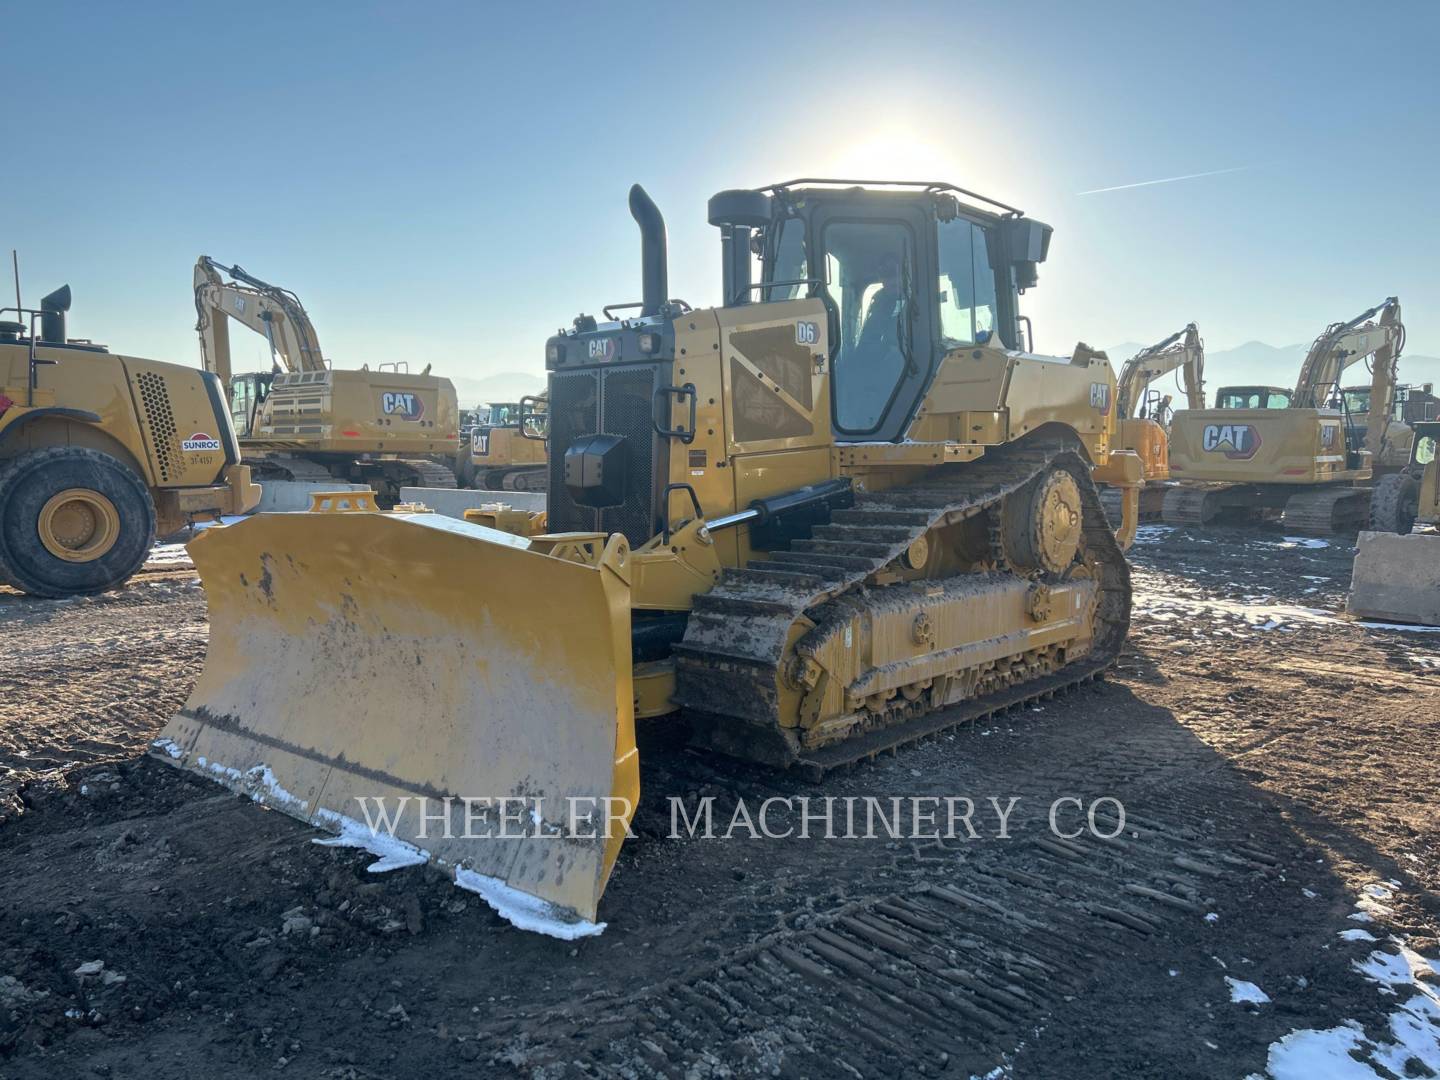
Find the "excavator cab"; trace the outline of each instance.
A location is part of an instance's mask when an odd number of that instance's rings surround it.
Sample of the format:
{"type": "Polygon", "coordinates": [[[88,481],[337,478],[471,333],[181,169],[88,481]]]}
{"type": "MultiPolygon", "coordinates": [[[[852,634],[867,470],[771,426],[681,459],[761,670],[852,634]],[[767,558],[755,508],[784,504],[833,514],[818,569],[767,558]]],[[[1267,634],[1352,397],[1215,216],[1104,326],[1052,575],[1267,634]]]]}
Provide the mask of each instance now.
{"type": "Polygon", "coordinates": [[[256,420],[274,379],[274,374],[270,372],[255,372],[232,376],[230,390],[230,409],[233,423],[238,437],[249,438],[255,435],[256,420]]]}
{"type": "Polygon", "coordinates": [[[1291,391],[1282,387],[1264,386],[1230,386],[1217,389],[1215,409],[1282,409],[1290,407],[1292,398],[1291,391]]]}

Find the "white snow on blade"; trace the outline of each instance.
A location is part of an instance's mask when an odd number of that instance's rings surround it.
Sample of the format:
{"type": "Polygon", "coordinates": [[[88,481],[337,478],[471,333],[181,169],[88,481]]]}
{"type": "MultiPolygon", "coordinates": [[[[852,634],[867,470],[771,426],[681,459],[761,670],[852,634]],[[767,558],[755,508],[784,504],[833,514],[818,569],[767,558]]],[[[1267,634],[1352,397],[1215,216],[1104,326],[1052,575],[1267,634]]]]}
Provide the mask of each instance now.
{"type": "Polygon", "coordinates": [[[566,916],[562,910],[540,898],[513,888],[499,879],[464,868],[457,868],[454,879],[457,885],[480,896],[502,917],[518,928],[565,940],[572,940],[601,934],[607,925],[603,922],[591,922],[566,916]]]}
{"type": "Polygon", "coordinates": [[[1404,631],[1422,633],[1440,633],[1440,626],[1370,621],[1362,620],[1356,624],[1366,629],[1404,631]]]}
{"type": "Polygon", "coordinates": [[[429,857],[421,848],[390,835],[375,832],[360,822],[342,815],[332,815],[339,819],[340,832],[338,836],[312,839],[312,843],[320,846],[358,848],[378,857],[376,861],[366,868],[369,873],[381,873],[410,866],[425,864],[429,857]]]}
{"type": "Polygon", "coordinates": [[[152,740],[151,746],[162,751],[172,758],[178,760],[184,755],[181,747],[171,739],[162,737],[152,740]]]}
{"type": "Polygon", "coordinates": [[[1226,976],[1225,981],[1229,987],[1231,1002],[1239,1004],[1252,1003],[1257,1005],[1270,1003],[1270,997],[1254,983],[1226,976]]]}
{"type": "Polygon", "coordinates": [[[1326,540],[1314,538],[1284,536],[1280,544],[1275,545],[1284,548],[1296,548],[1319,549],[1328,548],[1330,544],[1326,540]]]}
{"type": "Polygon", "coordinates": [[[1354,941],[1375,942],[1380,940],[1368,931],[1361,928],[1354,928],[1339,932],[1339,936],[1342,940],[1354,942],[1354,941]]]}

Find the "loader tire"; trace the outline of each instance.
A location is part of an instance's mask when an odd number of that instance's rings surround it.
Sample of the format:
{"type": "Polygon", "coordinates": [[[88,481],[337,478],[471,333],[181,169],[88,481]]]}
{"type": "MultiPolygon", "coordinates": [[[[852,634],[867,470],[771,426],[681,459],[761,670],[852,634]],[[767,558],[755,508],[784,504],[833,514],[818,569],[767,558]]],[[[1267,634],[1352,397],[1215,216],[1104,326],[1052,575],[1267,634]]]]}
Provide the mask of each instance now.
{"type": "Polygon", "coordinates": [[[1394,473],[1382,477],[1373,489],[1370,502],[1368,527],[1371,531],[1407,534],[1411,531],[1418,512],[1418,487],[1413,477],[1405,473],[1394,473]]]}
{"type": "Polygon", "coordinates": [[[23,592],[40,597],[57,598],[100,593],[120,586],[141,568],[155,540],[156,512],[148,489],[142,478],[115,457],[92,449],[65,445],[28,451],[0,466],[0,576],[23,592]]]}

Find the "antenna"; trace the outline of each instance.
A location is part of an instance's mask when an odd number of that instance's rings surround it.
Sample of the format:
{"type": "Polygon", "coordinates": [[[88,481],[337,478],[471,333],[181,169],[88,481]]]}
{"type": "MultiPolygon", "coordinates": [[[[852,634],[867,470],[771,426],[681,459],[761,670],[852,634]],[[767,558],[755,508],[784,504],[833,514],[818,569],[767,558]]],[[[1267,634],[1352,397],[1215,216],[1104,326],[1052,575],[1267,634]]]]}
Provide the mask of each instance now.
{"type": "Polygon", "coordinates": [[[16,297],[17,319],[19,315],[22,306],[21,295],[19,271],[18,266],[18,251],[12,248],[12,262],[16,297]]]}

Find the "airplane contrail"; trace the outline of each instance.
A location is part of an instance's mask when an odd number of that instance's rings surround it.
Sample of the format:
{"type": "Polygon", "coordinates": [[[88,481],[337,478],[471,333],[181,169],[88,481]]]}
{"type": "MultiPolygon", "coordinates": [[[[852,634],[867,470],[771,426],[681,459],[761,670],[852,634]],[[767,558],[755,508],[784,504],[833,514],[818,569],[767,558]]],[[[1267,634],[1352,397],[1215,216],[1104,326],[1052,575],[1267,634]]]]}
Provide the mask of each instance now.
{"type": "Polygon", "coordinates": [[[1234,173],[1247,170],[1252,167],[1247,165],[1178,176],[1151,180],[1096,189],[1079,192],[1076,196],[1082,196],[1130,189],[1200,178],[1234,173]]]}

